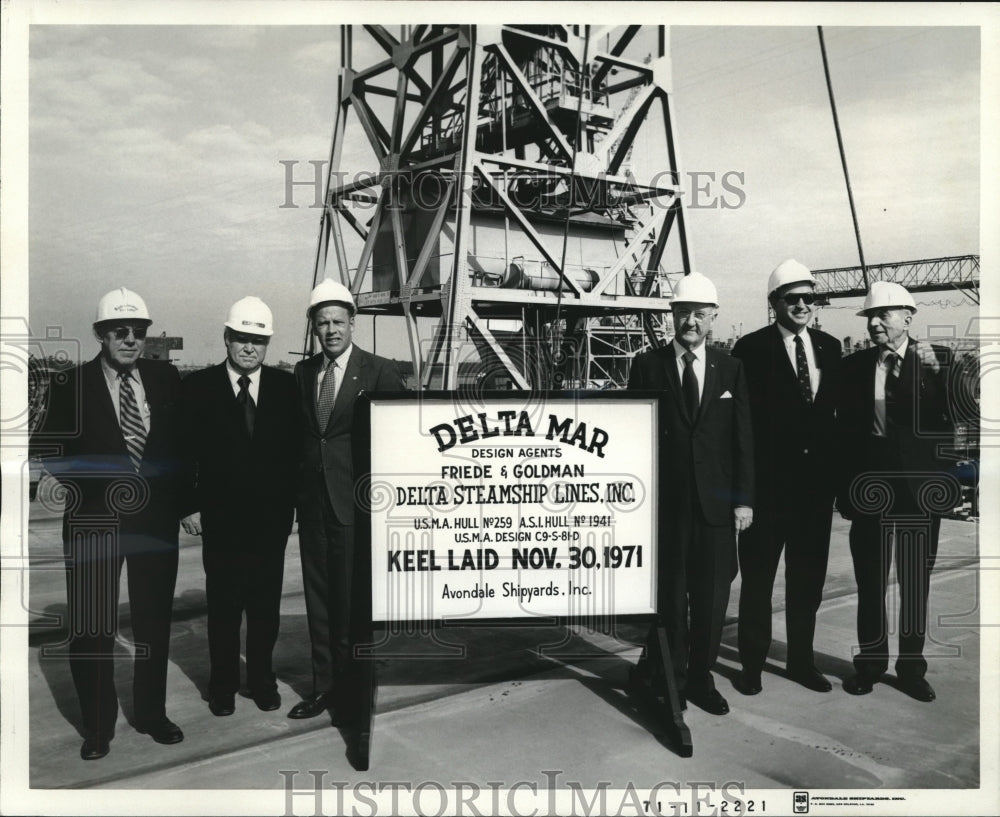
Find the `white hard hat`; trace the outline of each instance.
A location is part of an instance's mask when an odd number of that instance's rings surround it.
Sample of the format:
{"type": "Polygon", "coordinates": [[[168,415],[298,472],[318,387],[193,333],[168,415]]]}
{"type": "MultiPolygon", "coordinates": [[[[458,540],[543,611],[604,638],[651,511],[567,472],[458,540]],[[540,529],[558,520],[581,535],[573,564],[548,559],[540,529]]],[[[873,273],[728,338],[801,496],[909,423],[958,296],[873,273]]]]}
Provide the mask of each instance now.
{"type": "Polygon", "coordinates": [[[672,295],[672,302],[679,302],[702,303],[718,306],[718,298],[715,285],[703,274],[696,272],[691,272],[681,278],[674,287],[672,295]]]}
{"type": "Polygon", "coordinates": [[[918,310],[912,296],[902,285],[893,282],[883,281],[875,281],[871,285],[865,299],[863,307],[856,315],[866,318],[868,310],[878,310],[888,308],[907,308],[914,313],[918,310]]]}
{"type": "Polygon", "coordinates": [[[271,310],[260,298],[253,296],[246,296],[232,305],[229,311],[225,326],[233,330],[243,333],[264,336],[273,336],[273,319],[271,310]]]}
{"type": "Polygon", "coordinates": [[[771,273],[768,280],[767,291],[769,296],[781,287],[792,284],[809,284],[815,286],[815,281],[810,270],[804,265],[793,259],[787,259],[777,266],[771,273]]]}
{"type": "Polygon", "coordinates": [[[315,308],[321,304],[329,302],[340,302],[347,305],[352,315],[356,312],[356,307],[350,291],[342,284],[327,277],[312,290],[307,316],[311,316],[315,308]]]}
{"type": "Polygon", "coordinates": [[[133,291],[121,287],[103,295],[98,304],[94,324],[113,321],[144,321],[147,325],[152,323],[145,303],[141,297],[133,291]]]}

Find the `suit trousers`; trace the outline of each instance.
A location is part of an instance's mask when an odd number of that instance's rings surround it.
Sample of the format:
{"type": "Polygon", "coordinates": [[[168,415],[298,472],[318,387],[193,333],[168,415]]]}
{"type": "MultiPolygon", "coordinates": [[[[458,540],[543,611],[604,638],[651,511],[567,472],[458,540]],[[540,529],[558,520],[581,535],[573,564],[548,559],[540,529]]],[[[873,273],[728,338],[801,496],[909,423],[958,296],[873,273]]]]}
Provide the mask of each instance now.
{"type": "Polygon", "coordinates": [[[135,650],[133,680],[134,719],[136,727],[153,723],[165,717],[166,683],[173,597],[178,565],[177,543],[154,537],[111,530],[76,536],[64,543],[67,586],[70,669],[81,707],[85,732],[96,739],[109,740],[114,734],[118,711],[118,701],[114,678],[115,644],[117,631],[121,568],[126,563],[131,628],[135,650]]]}
{"type": "Polygon", "coordinates": [[[782,551],[785,557],[786,597],[787,665],[790,669],[814,667],[813,642],[817,612],[821,602],[828,562],[833,506],[832,495],[789,497],[784,509],[761,509],[750,528],[741,533],[738,546],[741,581],[739,610],[738,643],[742,666],[748,674],[759,674],[764,666],[772,639],[772,598],[774,583],[782,551]]]}
{"type": "Polygon", "coordinates": [[[325,486],[319,478],[309,488],[309,500],[299,512],[299,536],[313,673],[314,692],[337,691],[336,687],[343,684],[345,674],[353,670],[352,649],[352,622],[356,615],[352,608],[355,558],[355,533],[353,525],[343,525],[337,520],[327,496],[325,486]]]}
{"type": "Polygon", "coordinates": [[[673,539],[666,569],[660,571],[659,609],[665,625],[677,686],[680,691],[715,689],[711,670],[718,657],[731,583],[736,573],[736,560],[734,550],[734,532],[731,525],[715,526],[706,523],[697,509],[687,514],[678,514],[670,524],[668,535],[673,539]]]}
{"type": "Polygon", "coordinates": [[[926,630],[930,575],[936,561],[941,517],[929,516],[923,519],[888,519],[878,516],[860,516],[852,522],[849,539],[858,590],[857,622],[859,649],[853,660],[857,672],[875,679],[888,669],[889,658],[886,598],[890,565],[894,554],[900,605],[899,626],[899,654],[896,664],[896,674],[902,678],[923,678],[928,667],[923,652],[926,630]]]}
{"type": "Polygon", "coordinates": [[[212,696],[236,694],[240,685],[240,632],[244,611],[246,615],[246,660],[248,689],[254,694],[275,689],[275,677],[272,666],[272,653],[278,637],[286,535],[276,534],[263,539],[224,537],[205,533],[202,556],[206,577],[209,651],[211,668],[209,689],[212,696]]]}

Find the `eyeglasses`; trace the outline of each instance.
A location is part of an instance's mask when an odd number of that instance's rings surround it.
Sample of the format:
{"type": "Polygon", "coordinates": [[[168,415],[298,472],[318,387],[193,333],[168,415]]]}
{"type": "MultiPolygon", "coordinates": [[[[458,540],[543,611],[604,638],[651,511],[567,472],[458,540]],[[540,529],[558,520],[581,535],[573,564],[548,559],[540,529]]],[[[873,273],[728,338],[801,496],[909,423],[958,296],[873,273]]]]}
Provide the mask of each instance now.
{"type": "Polygon", "coordinates": [[[790,293],[780,296],[787,306],[795,306],[800,300],[807,306],[814,304],[816,297],[813,293],[805,293],[790,293]]]}
{"type": "Polygon", "coordinates": [[[130,332],[136,340],[144,340],[147,335],[147,327],[122,326],[118,326],[108,330],[113,334],[115,339],[119,341],[125,340],[128,336],[130,332]]]}
{"type": "Polygon", "coordinates": [[[703,323],[708,320],[714,318],[715,313],[702,311],[692,312],[689,310],[679,309],[674,311],[674,313],[680,320],[685,321],[689,319],[692,319],[699,323],[703,323]]]}

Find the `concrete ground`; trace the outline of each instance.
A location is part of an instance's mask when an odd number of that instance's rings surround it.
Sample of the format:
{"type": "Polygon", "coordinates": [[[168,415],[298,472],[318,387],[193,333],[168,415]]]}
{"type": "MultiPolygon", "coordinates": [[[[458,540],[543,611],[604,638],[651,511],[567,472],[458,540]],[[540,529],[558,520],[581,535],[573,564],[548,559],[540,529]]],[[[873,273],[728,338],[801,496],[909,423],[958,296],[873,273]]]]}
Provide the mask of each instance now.
{"type": "MultiPolygon", "coordinates": [[[[928,679],[939,693],[936,703],[919,703],[892,686],[892,676],[864,698],[847,696],[840,684],[850,674],[856,607],[846,522],[835,519],[828,580],[815,638],[818,668],[835,683],[832,693],[814,693],[784,678],[784,583],[780,575],[774,597],[774,641],[761,695],[743,698],[730,683],[738,668],[735,615],[740,581],[734,584],[717,675],[718,687],[732,706],[729,715],[717,718],[691,706],[684,716],[693,736],[694,756],[684,760],[672,749],[654,715],[632,700],[623,689],[628,667],[637,659],[644,628],[634,624],[620,625],[616,638],[581,627],[446,628],[429,637],[397,635],[390,645],[398,657],[379,660],[379,686],[371,769],[362,773],[353,767],[353,734],[331,726],[325,717],[298,722],[285,717],[287,710],[310,686],[309,655],[297,538],[291,537],[286,558],[281,634],[274,661],[283,702],[278,712],[260,713],[249,699],[239,698],[234,716],[213,718],[206,705],[208,673],[204,585],[198,540],[182,536],[168,683],[168,714],[185,732],[184,743],[164,747],[133,731],[131,719],[130,661],[120,663],[117,680],[123,710],[109,756],[93,763],[80,760],[80,715],[57,627],[45,625],[66,610],[57,518],[34,507],[31,519],[30,786],[37,789],[210,790],[282,790],[293,771],[295,787],[312,786],[309,770],[323,771],[327,797],[322,813],[338,811],[330,781],[351,787],[371,781],[430,781],[448,788],[460,781],[490,791],[490,783],[534,783],[538,790],[649,789],[664,781],[732,781],[752,790],[791,789],[978,789],[980,782],[980,644],[976,523],[945,520],[942,529],[939,564],[932,578],[928,679]]],[[[122,632],[129,633],[123,580],[122,632]]],[[[311,805],[296,798],[296,813],[313,813],[311,805]]],[[[791,810],[787,792],[781,809],[791,810]]],[[[438,801],[428,793],[431,812],[438,801]]]]}

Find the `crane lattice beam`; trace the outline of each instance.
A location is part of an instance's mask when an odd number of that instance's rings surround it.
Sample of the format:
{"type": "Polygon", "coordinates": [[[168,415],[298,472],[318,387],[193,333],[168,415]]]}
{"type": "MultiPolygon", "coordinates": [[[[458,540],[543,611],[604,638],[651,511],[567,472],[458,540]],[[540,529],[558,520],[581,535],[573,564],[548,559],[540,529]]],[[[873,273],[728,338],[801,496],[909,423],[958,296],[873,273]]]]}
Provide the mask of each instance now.
{"type": "MultiPolygon", "coordinates": [[[[889,281],[900,284],[912,293],[917,292],[952,290],[978,290],[980,274],[980,260],[978,255],[965,255],[920,260],[867,265],[869,281],[889,281]]],[[[835,298],[862,297],[866,294],[861,266],[813,270],[817,294],[830,299],[835,298]]]]}

